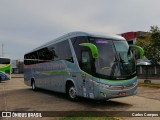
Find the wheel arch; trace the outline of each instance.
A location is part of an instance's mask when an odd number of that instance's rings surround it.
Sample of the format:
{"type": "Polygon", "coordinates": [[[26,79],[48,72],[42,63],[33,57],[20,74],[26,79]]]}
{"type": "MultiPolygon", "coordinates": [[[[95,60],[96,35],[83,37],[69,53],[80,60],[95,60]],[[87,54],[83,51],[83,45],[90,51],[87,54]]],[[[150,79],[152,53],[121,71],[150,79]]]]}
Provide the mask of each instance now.
{"type": "Polygon", "coordinates": [[[74,81],[75,80],[69,79],[66,80],[65,89],[65,94],[67,91],[67,87],[69,84],[73,84],[75,87],[77,91],[77,87],[74,81]]]}

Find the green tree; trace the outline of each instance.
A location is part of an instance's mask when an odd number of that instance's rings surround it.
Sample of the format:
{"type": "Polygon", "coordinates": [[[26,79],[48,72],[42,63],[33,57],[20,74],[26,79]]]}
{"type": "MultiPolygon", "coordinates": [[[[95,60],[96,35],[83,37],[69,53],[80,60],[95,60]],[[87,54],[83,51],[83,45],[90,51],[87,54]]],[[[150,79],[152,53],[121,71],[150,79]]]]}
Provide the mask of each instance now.
{"type": "Polygon", "coordinates": [[[151,33],[145,38],[146,39],[138,38],[136,44],[140,46],[144,49],[145,53],[145,55],[150,61],[151,59],[152,64],[158,64],[159,61],[160,63],[160,30],[158,26],[151,26],[149,33],[151,33]]]}

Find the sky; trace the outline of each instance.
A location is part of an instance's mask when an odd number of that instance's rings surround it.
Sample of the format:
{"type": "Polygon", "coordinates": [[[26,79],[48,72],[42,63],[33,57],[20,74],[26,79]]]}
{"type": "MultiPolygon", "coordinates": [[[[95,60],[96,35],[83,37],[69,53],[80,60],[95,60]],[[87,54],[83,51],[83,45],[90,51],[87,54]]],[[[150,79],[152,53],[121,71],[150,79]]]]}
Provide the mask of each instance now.
{"type": "Polygon", "coordinates": [[[0,0],[0,56],[2,56],[2,44],[3,46],[3,57],[9,57],[13,60],[17,59],[19,60],[23,60],[24,54],[41,45],[45,43],[63,35],[67,33],[75,31],[79,31],[102,32],[108,34],[118,34],[126,32],[135,31],[149,31],[151,26],[156,25],[160,28],[160,0],[0,0]]]}

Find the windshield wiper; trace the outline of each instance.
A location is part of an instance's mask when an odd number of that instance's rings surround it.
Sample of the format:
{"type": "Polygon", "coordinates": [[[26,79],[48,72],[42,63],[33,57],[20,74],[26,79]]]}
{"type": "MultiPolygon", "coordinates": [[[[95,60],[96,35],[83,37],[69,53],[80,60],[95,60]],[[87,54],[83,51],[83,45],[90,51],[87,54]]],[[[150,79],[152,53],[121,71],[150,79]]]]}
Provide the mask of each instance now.
{"type": "Polygon", "coordinates": [[[120,63],[126,63],[121,57],[120,53],[119,52],[120,63]]]}
{"type": "Polygon", "coordinates": [[[115,61],[114,62],[126,63],[121,57],[120,52],[118,55],[118,52],[116,56],[115,54],[115,61]],[[119,58],[119,59],[118,60],[118,58],[119,58]]]}

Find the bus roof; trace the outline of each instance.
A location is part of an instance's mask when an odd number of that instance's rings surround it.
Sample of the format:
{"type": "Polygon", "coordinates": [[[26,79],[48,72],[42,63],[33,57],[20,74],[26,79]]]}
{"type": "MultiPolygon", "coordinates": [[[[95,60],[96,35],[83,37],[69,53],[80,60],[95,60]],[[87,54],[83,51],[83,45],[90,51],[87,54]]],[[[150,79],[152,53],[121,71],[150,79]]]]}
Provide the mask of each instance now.
{"type": "Polygon", "coordinates": [[[0,59],[11,59],[8,57],[0,57],[0,59]]]}
{"type": "Polygon", "coordinates": [[[125,40],[122,36],[118,35],[110,35],[106,34],[102,33],[104,34],[100,33],[95,33],[91,32],[93,33],[87,32],[71,32],[69,33],[64,35],[48,42],[36,48],[29,52],[27,53],[33,52],[45,47],[49,46],[49,45],[57,43],[65,40],[71,38],[78,36],[84,36],[93,37],[104,38],[118,40],[125,40]]]}

